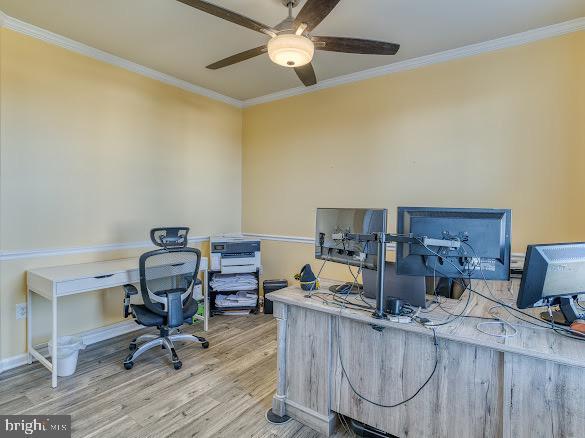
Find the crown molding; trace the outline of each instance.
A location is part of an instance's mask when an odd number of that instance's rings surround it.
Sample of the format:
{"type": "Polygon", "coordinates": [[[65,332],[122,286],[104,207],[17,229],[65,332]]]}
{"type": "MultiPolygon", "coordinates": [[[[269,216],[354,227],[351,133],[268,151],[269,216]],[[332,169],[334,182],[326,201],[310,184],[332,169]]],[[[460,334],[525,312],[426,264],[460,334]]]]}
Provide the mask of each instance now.
{"type": "Polygon", "coordinates": [[[245,108],[257,105],[364,80],[476,55],[530,43],[544,39],[585,30],[585,16],[576,19],[484,42],[406,60],[321,81],[316,85],[309,87],[298,87],[246,100],[239,100],[171,76],[68,38],[14,18],[0,11],[0,26],[38,39],[95,59],[111,64],[178,88],[241,108],[245,108]]]}
{"type": "Polygon", "coordinates": [[[0,26],[83,55],[127,70],[158,81],[187,91],[196,94],[240,108],[242,108],[243,102],[239,100],[188,82],[169,75],[144,66],[95,48],[44,29],[17,19],[0,12],[0,26]]]}
{"type": "MultiPolygon", "coordinates": [[[[0,251],[0,261],[4,261],[20,259],[72,255],[77,254],[106,252],[120,250],[127,250],[149,248],[153,247],[152,241],[140,241],[136,242],[118,243],[87,246],[60,248],[49,248],[9,251],[0,251]]],[[[188,242],[192,244],[200,243],[209,240],[209,236],[196,236],[188,238],[188,242]]]]}
{"type": "Polygon", "coordinates": [[[244,108],[313,92],[359,81],[409,70],[494,51],[535,42],[544,39],[585,30],[585,17],[576,19],[491,40],[458,48],[406,60],[321,81],[316,85],[308,87],[298,87],[242,101],[244,108]]]}

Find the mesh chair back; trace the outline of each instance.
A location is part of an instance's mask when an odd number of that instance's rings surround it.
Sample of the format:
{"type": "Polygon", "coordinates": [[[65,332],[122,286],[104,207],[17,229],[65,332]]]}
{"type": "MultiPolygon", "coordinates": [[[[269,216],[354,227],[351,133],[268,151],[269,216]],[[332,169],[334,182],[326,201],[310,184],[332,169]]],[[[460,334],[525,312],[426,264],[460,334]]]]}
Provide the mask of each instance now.
{"type": "Polygon", "coordinates": [[[186,248],[164,249],[151,251],[142,255],[139,264],[141,288],[144,303],[148,309],[160,315],[165,315],[167,311],[167,303],[166,294],[169,292],[180,291],[184,309],[193,300],[193,290],[197,277],[202,253],[197,249],[184,247],[186,248]]]}

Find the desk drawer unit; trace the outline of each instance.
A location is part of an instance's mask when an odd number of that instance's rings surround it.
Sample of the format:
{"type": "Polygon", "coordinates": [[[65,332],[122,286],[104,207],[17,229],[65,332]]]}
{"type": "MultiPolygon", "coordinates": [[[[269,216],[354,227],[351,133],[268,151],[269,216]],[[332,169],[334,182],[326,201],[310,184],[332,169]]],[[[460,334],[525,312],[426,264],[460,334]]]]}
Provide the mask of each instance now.
{"type": "Polygon", "coordinates": [[[93,277],[81,278],[64,281],[56,283],[56,292],[58,296],[68,295],[74,293],[92,290],[99,290],[122,285],[128,283],[133,283],[139,281],[137,269],[134,276],[132,272],[121,272],[112,274],[100,275],[93,277]]]}

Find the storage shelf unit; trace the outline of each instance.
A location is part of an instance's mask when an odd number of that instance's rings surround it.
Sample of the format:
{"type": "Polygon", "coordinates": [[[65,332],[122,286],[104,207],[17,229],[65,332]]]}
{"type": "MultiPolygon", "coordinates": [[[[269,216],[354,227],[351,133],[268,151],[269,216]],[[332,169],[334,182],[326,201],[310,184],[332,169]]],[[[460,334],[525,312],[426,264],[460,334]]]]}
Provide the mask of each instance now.
{"type": "Polygon", "coordinates": [[[229,311],[244,311],[248,310],[255,314],[259,312],[259,294],[260,274],[260,270],[250,273],[250,274],[255,276],[259,286],[255,289],[245,291],[248,293],[254,293],[258,296],[255,306],[244,306],[224,308],[218,308],[215,303],[216,296],[219,294],[226,295],[237,293],[241,289],[237,289],[225,291],[215,291],[211,285],[214,274],[221,274],[221,271],[209,271],[208,280],[208,289],[210,305],[210,316],[225,314],[229,314],[229,311]]]}

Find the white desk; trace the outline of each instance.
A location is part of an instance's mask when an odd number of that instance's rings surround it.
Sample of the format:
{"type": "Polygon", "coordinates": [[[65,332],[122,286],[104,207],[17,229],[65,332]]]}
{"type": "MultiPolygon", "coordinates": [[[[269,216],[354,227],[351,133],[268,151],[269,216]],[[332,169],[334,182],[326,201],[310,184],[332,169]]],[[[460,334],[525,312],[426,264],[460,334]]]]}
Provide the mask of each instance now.
{"type": "MultiPolygon", "coordinates": [[[[27,271],[27,337],[28,359],[30,365],[34,357],[52,372],[52,387],[57,387],[57,364],[54,359],[57,355],[58,320],[57,307],[57,299],[66,296],[121,286],[125,284],[139,283],[138,257],[99,262],[57,266],[35,269],[27,271]],[[32,296],[33,292],[52,302],[52,345],[51,360],[46,359],[32,344],[32,296]]],[[[204,316],[194,316],[204,322],[204,331],[208,330],[209,305],[208,300],[208,258],[202,257],[199,268],[203,275],[202,285],[204,300],[204,316]]]]}

